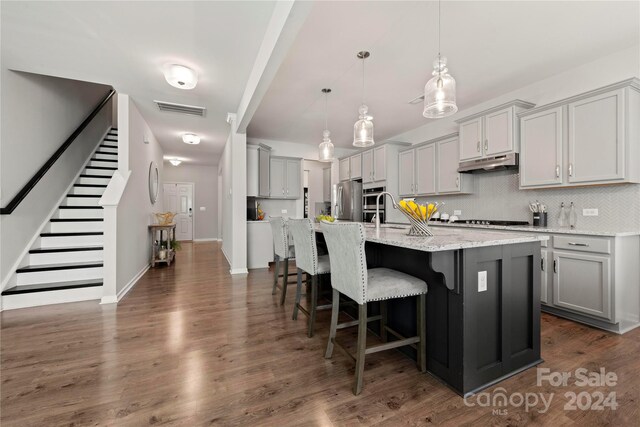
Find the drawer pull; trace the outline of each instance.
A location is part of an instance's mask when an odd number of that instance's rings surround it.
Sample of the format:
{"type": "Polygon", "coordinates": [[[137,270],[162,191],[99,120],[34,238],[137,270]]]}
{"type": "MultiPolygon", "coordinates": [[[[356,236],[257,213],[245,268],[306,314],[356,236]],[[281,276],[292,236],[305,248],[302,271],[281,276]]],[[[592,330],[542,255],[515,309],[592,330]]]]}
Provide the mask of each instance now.
{"type": "Polygon", "coordinates": [[[545,271],[544,258],[542,258],[541,261],[541,270],[544,271],[545,271]]]}
{"type": "Polygon", "coordinates": [[[589,244],[585,243],[568,242],[568,245],[573,246],[585,247],[589,247],[589,244]]]}
{"type": "Polygon", "coordinates": [[[554,261],[553,267],[554,273],[557,273],[557,261],[555,258],[554,261]]]}

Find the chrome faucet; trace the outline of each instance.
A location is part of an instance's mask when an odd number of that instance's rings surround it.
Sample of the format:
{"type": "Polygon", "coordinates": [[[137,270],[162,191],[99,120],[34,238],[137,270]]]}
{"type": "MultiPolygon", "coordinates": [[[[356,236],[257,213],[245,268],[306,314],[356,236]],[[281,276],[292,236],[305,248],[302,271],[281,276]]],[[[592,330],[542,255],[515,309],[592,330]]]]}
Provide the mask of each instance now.
{"type": "Polygon", "coordinates": [[[384,191],[384,192],[379,193],[377,197],[376,198],[376,206],[375,223],[376,231],[378,234],[380,227],[380,218],[379,211],[380,203],[380,199],[383,195],[387,195],[391,198],[394,209],[396,206],[396,202],[392,194],[388,192],[384,191]]]}

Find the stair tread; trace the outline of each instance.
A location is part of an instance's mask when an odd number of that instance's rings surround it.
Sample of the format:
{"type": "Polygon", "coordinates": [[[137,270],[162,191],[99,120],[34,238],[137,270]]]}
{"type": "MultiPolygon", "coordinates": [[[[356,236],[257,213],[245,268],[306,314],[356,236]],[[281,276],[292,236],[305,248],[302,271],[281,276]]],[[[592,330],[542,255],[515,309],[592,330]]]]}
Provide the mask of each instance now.
{"type": "Polygon", "coordinates": [[[102,222],[105,220],[102,218],[54,218],[50,219],[50,222],[102,222]]]}
{"type": "Polygon", "coordinates": [[[97,205],[95,206],[89,206],[83,205],[85,206],[59,206],[59,209],[102,209],[102,206],[97,205]]]}
{"type": "Polygon", "coordinates": [[[101,198],[102,196],[103,195],[95,194],[67,194],[67,197],[76,198],[101,198]]]}
{"type": "Polygon", "coordinates": [[[15,273],[20,273],[39,272],[44,271],[65,270],[70,269],[93,268],[98,268],[103,266],[102,262],[89,261],[91,262],[62,263],[54,264],[31,265],[24,267],[18,268],[15,273]]]}
{"type": "Polygon", "coordinates": [[[112,170],[114,171],[118,169],[116,168],[111,167],[97,166],[87,166],[86,169],[90,169],[107,170],[112,170]]]}
{"type": "Polygon", "coordinates": [[[93,232],[61,232],[53,233],[49,232],[43,233],[40,234],[41,237],[55,237],[76,236],[86,236],[99,235],[103,235],[103,232],[97,232],[91,231],[93,232]]]}
{"type": "Polygon", "coordinates": [[[118,160],[114,159],[105,159],[93,158],[90,160],[94,161],[111,162],[118,162],[118,160]]]}
{"type": "Polygon", "coordinates": [[[111,152],[96,151],[95,153],[94,151],[94,154],[111,155],[117,155],[117,153],[111,152]]]}
{"type": "Polygon", "coordinates": [[[95,250],[103,250],[103,246],[84,246],[80,247],[73,247],[51,248],[36,248],[29,251],[30,254],[48,253],[69,252],[94,251],[95,250]]]}
{"type": "Polygon", "coordinates": [[[109,180],[110,178],[109,176],[103,175],[84,174],[82,174],[81,173],[80,178],[94,178],[105,179],[109,180]]]}
{"type": "Polygon", "coordinates": [[[96,188],[106,188],[107,186],[107,184],[74,184],[74,187],[79,187],[96,188]]]}
{"type": "Polygon", "coordinates": [[[61,282],[45,283],[26,285],[20,285],[7,289],[2,292],[2,296],[8,295],[26,293],[40,292],[60,290],[102,286],[103,284],[102,280],[91,279],[87,280],[82,280],[61,282]]]}

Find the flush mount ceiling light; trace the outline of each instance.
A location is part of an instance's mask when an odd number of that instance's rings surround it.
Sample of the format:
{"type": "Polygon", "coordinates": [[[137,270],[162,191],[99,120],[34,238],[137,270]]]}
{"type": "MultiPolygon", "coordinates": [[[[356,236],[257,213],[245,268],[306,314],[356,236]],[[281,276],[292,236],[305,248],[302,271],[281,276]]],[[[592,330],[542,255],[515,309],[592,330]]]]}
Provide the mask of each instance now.
{"type": "Polygon", "coordinates": [[[174,166],[178,166],[182,161],[176,158],[172,159],[170,159],[169,162],[174,166]]]}
{"type": "Polygon", "coordinates": [[[441,3],[439,0],[438,5],[438,56],[434,63],[433,77],[429,80],[425,86],[423,116],[426,118],[441,118],[452,115],[458,111],[456,103],[456,83],[454,78],[448,74],[447,61],[446,57],[442,57],[440,51],[440,34],[441,30],[440,19],[440,13],[441,3]]]}
{"type": "Polygon", "coordinates": [[[354,125],[354,133],[353,146],[358,147],[368,147],[375,144],[373,137],[374,135],[374,130],[372,121],[373,117],[368,114],[368,108],[364,101],[364,87],[365,82],[364,67],[364,60],[370,56],[370,53],[366,51],[358,52],[357,57],[362,60],[362,70],[363,74],[362,83],[362,104],[359,109],[359,120],[354,125]]]}
{"type": "Polygon", "coordinates": [[[334,146],[329,137],[331,132],[328,129],[328,120],[327,99],[328,95],[331,91],[331,89],[325,88],[321,90],[325,96],[325,129],[323,132],[323,141],[319,145],[319,161],[324,162],[330,162],[334,160],[334,146]]]}
{"type": "Polygon", "coordinates": [[[176,64],[166,64],[163,71],[166,80],[170,85],[180,89],[192,89],[196,86],[198,79],[197,73],[193,70],[185,66],[176,64]]]}
{"type": "Polygon", "coordinates": [[[194,145],[196,145],[200,143],[200,137],[194,134],[190,133],[186,133],[182,135],[182,139],[184,143],[194,145]]]}

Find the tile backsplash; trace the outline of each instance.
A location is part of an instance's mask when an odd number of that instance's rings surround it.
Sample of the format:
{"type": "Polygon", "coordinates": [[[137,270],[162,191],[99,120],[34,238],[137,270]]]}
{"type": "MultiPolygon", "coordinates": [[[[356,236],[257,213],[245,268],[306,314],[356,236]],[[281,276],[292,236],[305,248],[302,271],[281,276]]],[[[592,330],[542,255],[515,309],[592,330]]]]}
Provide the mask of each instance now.
{"type": "Polygon", "coordinates": [[[519,174],[515,171],[500,171],[474,175],[474,194],[423,197],[417,198],[421,201],[442,201],[446,203],[442,211],[452,215],[454,210],[462,210],[461,219],[500,219],[532,221],[532,215],[528,207],[529,201],[538,201],[548,206],[548,228],[557,226],[561,203],[564,202],[567,209],[572,201],[578,213],[577,229],[612,231],[631,231],[640,230],[640,184],[629,184],[551,189],[519,190],[519,174]],[[582,210],[588,208],[597,208],[600,214],[595,217],[586,217],[582,215],[582,210]]]}

